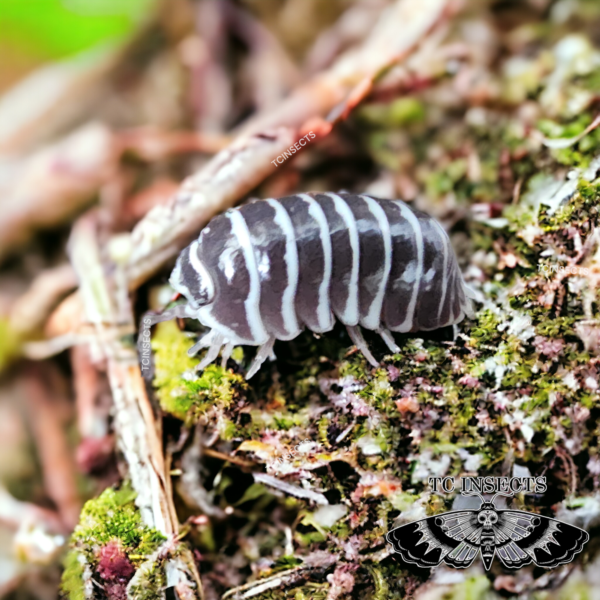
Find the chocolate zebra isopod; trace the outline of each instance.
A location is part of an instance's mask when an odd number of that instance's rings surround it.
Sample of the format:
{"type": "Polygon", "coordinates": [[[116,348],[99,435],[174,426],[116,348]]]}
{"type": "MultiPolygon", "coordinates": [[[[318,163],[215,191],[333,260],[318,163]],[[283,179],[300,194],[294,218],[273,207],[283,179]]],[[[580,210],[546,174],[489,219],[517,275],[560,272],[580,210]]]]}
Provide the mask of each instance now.
{"type": "Polygon", "coordinates": [[[205,347],[210,348],[197,368],[203,369],[221,353],[225,364],[235,344],[260,346],[246,378],[255,374],[267,357],[272,356],[274,340],[293,340],[305,326],[317,334],[332,330],[336,318],[345,324],[352,340],[371,364],[377,365],[362,335],[360,327],[377,332],[393,353],[399,350],[390,332],[427,331],[459,323],[471,309],[463,279],[446,233],[434,219],[402,202],[346,193],[303,193],[276,199],[259,200],[228,211],[212,219],[194,242],[181,252],[170,279],[171,286],[186,298],[185,316],[197,319],[211,330],[190,349],[190,355],[205,347]]]}

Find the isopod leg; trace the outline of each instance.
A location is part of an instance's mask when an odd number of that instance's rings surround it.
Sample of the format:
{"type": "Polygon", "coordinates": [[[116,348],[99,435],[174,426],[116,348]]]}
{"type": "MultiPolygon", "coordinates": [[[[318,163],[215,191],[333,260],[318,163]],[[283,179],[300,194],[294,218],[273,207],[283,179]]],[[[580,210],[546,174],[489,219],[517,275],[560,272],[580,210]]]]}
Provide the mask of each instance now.
{"type": "Polygon", "coordinates": [[[202,371],[211,363],[216,359],[223,345],[224,341],[224,336],[221,334],[215,334],[212,340],[212,342],[205,356],[200,363],[196,366],[196,371],[202,371]]]}
{"type": "Polygon", "coordinates": [[[400,353],[400,347],[396,343],[391,333],[388,329],[382,327],[377,331],[391,352],[396,353],[400,353]]]}
{"type": "Polygon", "coordinates": [[[225,368],[229,359],[231,356],[234,347],[234,343],[228,342],[230,343],[225,344],[221,354],[221,364],[222,368],[225,368]]]}
{"type": "Polygon", "coordinates": [[[257,372],[264,361],[269,357],[273,357],[273,346],[276,338],[270,338],[267,342],[261,346],[260,346],[254,359],[246,375],[247,380],[251,378],[257,372]]]}
{"type": "Polygon", "coordinates": [[[203,347],[207,347],[203,344],[202,340],[198,340],[193,346],[188,349],[187,353],[189,357],[192,357],[196,355],[203,347]]]}
{"type": "Polygon", "coordinates": [[[202,348],[206,348],[211,346],[215,337],[216,333],[212,330],[206,334],[201,337],[193,346],[188,349],[187,353],[189,357],[195,356],[202,348]]]}
{"type": "Polygon", "coordinates": [[[356,346],[362,353],[371,365],[375,367],[379,367],[379,364],[373,356],[362,334],[361,330],[359,326],[347,326],[347,330],[353,342],[356,346]]]}

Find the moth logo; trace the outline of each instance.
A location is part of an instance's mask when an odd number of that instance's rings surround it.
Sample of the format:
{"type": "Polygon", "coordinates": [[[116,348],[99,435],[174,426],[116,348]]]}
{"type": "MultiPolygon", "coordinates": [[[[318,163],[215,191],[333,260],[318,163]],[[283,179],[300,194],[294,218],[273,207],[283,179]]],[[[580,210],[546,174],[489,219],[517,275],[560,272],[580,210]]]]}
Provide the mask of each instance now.
{"type": "Polygon", "coordinates": [[[479,554],[487,572],[491,567],[494,557],[498,557],[506,568],[517,569],[532,563],[545,568],[552,568],[571,562],[589,539],[587,531],[551,518],[518,510],[496,508],[495,501],[498,496],[513,497],[512,493],[498,492],[488,501],[476,490],[462,491],[462,496],[478,496],[481,502],[478,509],[452,511],[407,524],[392,530],[387,534],[386,539],[405,562],[412,563],[424,568],[430,568],[444,562],[448,565],[459,569],[468,568],[479,554]]]}

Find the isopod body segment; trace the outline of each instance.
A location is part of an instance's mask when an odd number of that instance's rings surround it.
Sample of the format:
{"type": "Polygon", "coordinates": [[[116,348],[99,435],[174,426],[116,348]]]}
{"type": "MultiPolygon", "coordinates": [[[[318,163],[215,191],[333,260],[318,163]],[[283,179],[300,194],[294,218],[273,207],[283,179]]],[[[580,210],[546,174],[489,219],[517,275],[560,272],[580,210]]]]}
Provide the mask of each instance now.
{"type": "Polygon", "coordinates": [[[332,330],[336,318],[346,325],[353,341],[372,364],[377,364],[363,338],[360,327],[378,332],[392,351],[399,350],[390,332],[425,331],[459,323],[471,309],[463,279],[446,233],[434,219],[402,202],[340,192],[298,194],[278,199],[259,200],[227,211],[211,220],[196,240],[181,252],[170,280],[171,286],[188,299],[186,315],[197,319],[211,330],[193,348],[210,347],[199,368],[203,368],[217,357],[222,348],[225,361],[235,344],[261,346],[246,377],[251,377],[272,352],[274,340],[293,340],[305,326],[318,334],[332,330]]]}

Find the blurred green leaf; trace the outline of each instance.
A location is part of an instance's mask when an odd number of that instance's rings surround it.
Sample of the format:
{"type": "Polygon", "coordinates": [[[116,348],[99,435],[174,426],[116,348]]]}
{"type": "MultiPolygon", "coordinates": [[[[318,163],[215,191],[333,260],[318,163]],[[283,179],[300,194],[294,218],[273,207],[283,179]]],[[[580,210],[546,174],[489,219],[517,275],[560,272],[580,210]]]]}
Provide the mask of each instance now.
{"type": "Polygon", "coordinates": [[[137,26],[152,9],[156,0],[0,0],[0,45],[10,45],[25,53],[46,59],[56,59],[71,55],[101,43],[125,37],[134,30],[137,26]]]}

